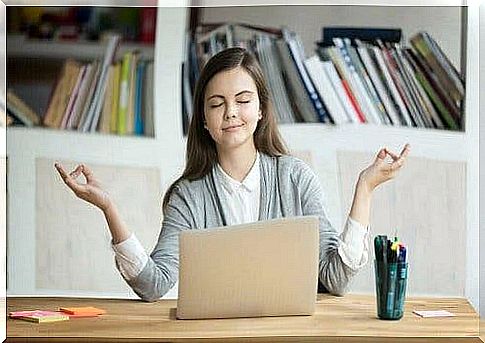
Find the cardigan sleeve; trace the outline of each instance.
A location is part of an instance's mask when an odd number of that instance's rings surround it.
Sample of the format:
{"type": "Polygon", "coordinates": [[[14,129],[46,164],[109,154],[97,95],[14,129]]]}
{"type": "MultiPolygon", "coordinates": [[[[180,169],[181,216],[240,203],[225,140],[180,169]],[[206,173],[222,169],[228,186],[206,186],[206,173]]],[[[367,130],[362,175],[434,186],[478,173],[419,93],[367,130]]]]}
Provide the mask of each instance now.
{"type": "Polygon", "coordinates": [[[179,249],[178,236],[180,231],[193,228],[193,216],[191,211],[183,194],[180,190],[179,186],[176,186],[171,195],[167,207],[164,212],[164,216],[160,233],[157,244],[150,255],[146,264],[139,274],[134,278],[130,279],[124,278],[127,283],[142,300],[150,302],[155,301],[164,295],[174,286],[178,279],[178,273],[179,261],[178,257],[179,249]]]}
{"type": "MultiPolygon", "coordinates": [[[[297,188],[300,198],[303,215],[315,215],[319,217],[319,279],[329,292],[336,295],[344,295],[348,290],[348,286],[351,279],[364,264],[367,260],[365,252],[366,244],[363,244],[365,250],[361,254],[362,258],[357,260],[364,263],[356,263],[348,260],[348,254],[344,255],[344,260],[340,254],[349,250],[341,248],[346,244],[343,241],[343,235],[340,235],[332,225],[328,218],[324,203],[324,194],[321,188],[318,178],[308,165],[299,160],[295,165],[292,175],[293,181],[297,188]]],[[[359,229],[359,227],[351,228],[347,227],[343,229],[343,233],[348,235],[349,229],[359,229]]],[[[352,221],[346,220],[346,226],[351,225],[352,221]]],[[[365,240],[367,235],[363,235],[365,240]]]]}

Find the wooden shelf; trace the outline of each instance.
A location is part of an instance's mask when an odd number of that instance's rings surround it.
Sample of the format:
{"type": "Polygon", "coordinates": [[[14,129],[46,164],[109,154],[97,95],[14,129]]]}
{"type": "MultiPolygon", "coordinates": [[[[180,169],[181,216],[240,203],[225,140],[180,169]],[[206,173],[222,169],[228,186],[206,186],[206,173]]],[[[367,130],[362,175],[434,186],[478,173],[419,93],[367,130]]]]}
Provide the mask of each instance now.
{"type": "MultiPolygon", "coordinates": [[[[54,41],[29,39],[24,36],[16,35],[7,35],[7,57],[14,57],[46,58],[61,59],[71,58],[85,60],[100,58],[104,57],[105,49],[105,45],[97,42],[83,41],[54,41]]],[[[142,56],[149,59],[153,59],[154,53],[154,45],[131,43],[121,43],[117,52],[118,59],[125,52],[135,50],[139,50],[142,56]]]]}

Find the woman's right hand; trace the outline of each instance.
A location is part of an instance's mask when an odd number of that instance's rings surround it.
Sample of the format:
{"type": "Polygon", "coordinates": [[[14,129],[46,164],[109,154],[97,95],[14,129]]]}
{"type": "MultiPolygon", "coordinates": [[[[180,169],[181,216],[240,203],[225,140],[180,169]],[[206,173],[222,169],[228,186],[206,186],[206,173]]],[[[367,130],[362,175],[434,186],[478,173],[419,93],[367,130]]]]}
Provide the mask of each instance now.
{"type": "Polygon", "coordinates": [[[102,189],[100,183],[97,181],[92,172],[86,165],[82,164],[78,165],[71,173],[67,173],[61,164],[55,163],[54,165],[66,185],[74,192],[76,196],[98,207],[104,212],[110,207],[111,201],[108,193],[102,189]],[[82,173],[86,179],[86,183],[78,182],[78,178],[82,173]]]}

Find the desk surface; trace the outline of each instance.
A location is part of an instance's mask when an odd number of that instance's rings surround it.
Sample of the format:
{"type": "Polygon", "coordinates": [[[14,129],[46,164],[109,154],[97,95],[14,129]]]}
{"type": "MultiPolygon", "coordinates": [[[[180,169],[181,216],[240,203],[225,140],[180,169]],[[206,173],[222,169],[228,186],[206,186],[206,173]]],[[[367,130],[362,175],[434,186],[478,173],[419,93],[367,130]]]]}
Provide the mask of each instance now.
{"type": "Polygon", "coordinates": [[[338,339],[339,342],[387,342],[393,336],[392,342],[429,342],[431,337],[440,342],[481,342],[478,337],[479,329],[479,319],[477,314],[465,298],[410,298],[406,300],[404,317],[398,321],[386,321],[377,319],[375,297],[366,295],[347,295],[343,297],[336,297],[328,295],[318,295],[316,311],[313,316],[270,317],[254,318],[197,320],[179,320],[175,319],[176,300],[161,300],[152,304],[136,300],[46,297],[7,297],[7,312],[32,309],[55,310],[60,307],[93,306],[107,310],[106,314],[96,318],[73,318],[68,321],[49,323],[33,323],[16,319],[7,319],[7,342],[22,341],[27,338],[31,341],[58,342],[79,342],[88,340],[92,342],[121,341],[154,342],[180,342],[196,340],[207,341],[219,340],[226,342],[230,341],[313,342],[332,342],[338,339]],[[411,312],[416,309],[427,310],[445,309],[457,315],[456,317],[440,318],[420,318],[411,312]]]}

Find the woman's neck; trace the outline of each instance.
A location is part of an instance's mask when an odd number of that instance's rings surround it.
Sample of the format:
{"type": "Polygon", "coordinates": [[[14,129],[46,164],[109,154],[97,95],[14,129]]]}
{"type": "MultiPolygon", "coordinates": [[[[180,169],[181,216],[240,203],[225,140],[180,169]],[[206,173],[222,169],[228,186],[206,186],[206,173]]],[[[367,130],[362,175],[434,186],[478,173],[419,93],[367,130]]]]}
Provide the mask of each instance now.
{"type": "Polygon", "coordinates": [[[245,179],[252,167],[256,159],[257,151],[254,145],[250,147],[241,147],[238,149],[231,149],[231,151],[218,151],[218,161],[224,171],[232,178],[240,182],[241,182],[245,179]]]}

